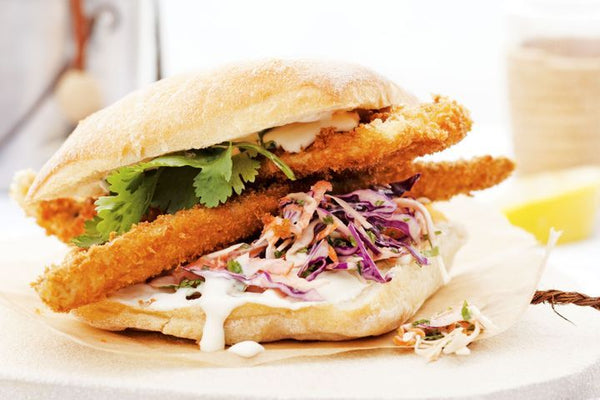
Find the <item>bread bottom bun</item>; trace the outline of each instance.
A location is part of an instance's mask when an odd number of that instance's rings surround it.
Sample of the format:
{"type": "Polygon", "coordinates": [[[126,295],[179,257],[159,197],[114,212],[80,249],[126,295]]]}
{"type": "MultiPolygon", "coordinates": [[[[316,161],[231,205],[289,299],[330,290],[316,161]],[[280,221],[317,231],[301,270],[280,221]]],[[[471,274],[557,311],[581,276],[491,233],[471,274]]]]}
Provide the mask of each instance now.
{"type": "MultiPolygon", "coordinates": [[[[425,300],[444,284],[443,261],[447,269],[451,265],[454,255],[463,242],[463,235],[460,229],[451,226],[443,232],[440,242],[441,257],[432,258],[429,265],[420,266],[415,263],[390,266],[394,278],[386,284],[370,283],[354,298],[339,302],[314,303],[297,309],[281,308],[247,302],[234,309],[224,323],[225,343],[232,344],[247,340],[267,342],[285,339],[310,340],[342,340],[382,334],[392,330],[410,318],[419,308],[425,300]]],[[[93,326],[103,329],[117,331],[129,328],[151,331],[199,341],[202,337],[205,320],[205,314],[200,306],[196,305],[162,310],[154,310],[141,302],[139,306],[119,302],[113,297],[100,302],[84,306],[71,311],[77,318],[93,326]]],[[[384,271],[386,266],[379,266],[384,271]]]]}

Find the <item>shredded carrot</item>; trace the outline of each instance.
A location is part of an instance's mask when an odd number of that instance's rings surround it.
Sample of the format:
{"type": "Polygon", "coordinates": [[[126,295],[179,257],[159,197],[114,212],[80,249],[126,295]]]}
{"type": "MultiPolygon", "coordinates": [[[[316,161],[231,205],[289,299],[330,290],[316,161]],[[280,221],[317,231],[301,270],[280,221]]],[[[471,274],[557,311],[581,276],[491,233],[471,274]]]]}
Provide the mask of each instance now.
{"type": "Polygon", "coordinates": [[[328,244],[327,243],[328,249],[328,255],[330,259],[334,262],[338,262],[338,258],[337,253],[336,253],[334,248],[328,244]]]}
{"type": "Polygon", "coordinates": [[[328,236],[330,234],[337,228],[336,224],[328,224],[330,225],[326,225],[326,226],[322,231],[318,233],[315,239],[316,243],[317,242],[328,236]]]}

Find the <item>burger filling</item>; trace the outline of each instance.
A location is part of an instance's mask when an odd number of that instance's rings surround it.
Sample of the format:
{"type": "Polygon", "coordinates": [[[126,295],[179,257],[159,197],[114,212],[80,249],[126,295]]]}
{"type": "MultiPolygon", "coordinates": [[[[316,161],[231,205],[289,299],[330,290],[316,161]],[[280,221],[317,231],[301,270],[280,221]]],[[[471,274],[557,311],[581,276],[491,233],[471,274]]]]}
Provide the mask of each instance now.
{"type": "Polygon", "coordinates": [[[166,274],[121,290],[112,296],[112,300],[159,310],[172,309],[196,303],[202,307],[207,317],[201,345],[203,351],[218,350],[224,346],[223,323],[233,309],[247,302],[285,308],[296,309],[320,302],[339,303],[356,297],[366,288],[375,284],[385,284],[394,278],[395,269],[410,264],[416,268],[429,267],[441,268],[444,278],[447,274],[440,253],[439,241],[447,234],[448,226],[442,222],[434,225],[426,200],[402,197],[420,177],[416,175],[409,179],[391,185],[356,191],[343,195],[335,196],[328,193],[332,188],[328,182],[320,181],[307,193],[292,193],[281,199],[278,216],[266,216],[264,229],[258,238],[250,243],[239,243],[219,251],[204,255],[191,263],[178,267],[166,274]]]}

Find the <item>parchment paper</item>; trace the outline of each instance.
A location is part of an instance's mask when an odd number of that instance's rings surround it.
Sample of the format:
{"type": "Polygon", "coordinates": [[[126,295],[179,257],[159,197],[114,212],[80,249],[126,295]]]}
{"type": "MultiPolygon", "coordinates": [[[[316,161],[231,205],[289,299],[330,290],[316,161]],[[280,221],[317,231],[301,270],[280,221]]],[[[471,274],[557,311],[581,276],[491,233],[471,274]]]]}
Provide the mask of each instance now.
{"type": "MultiPolygon", "coordinates": [[[[265,345],[266,351],[251,359],[245,359],[224,351],[209,353],[200,352],[194,342],[167,337],[157,333],[131,332],[118,333],[103,331],[80,323],[68,314],[57,314],[46,309],[28,283],[43,271],[43,266],[62,257],[65,249],[56,239],[39,237],[31,238],[16,237],[0,240],[0,250],[4,264],[0,272],[0,299],[11,307],[41,322],[50,329],[86,346],[115,353],[163,359],[167,358],[207,365],[228,366],[249,366],[298,357],[324,356],[345,352],[384,349],[401,354],[410,350],[399,349],[392,344],[393,332],[382,336],[342,342],[307,342],[285,341],[265,345]]],[[[469,241],[459,252],[451,271],[452,281],[436,293],[423,305],[413,319],[428,317],[451,306],[456,307],[466,300],[480,308],[483,313],[495,323],[497,329],[485,332],[482,339],[496,335],[511,327],[524,312],[536,288],[544,268],[544,252],[532,236],[518,228],[511,226],[499,212],[468,198],[461,197],[437,206],[450,219],[462,223],[468,232],[469,241]]]]}

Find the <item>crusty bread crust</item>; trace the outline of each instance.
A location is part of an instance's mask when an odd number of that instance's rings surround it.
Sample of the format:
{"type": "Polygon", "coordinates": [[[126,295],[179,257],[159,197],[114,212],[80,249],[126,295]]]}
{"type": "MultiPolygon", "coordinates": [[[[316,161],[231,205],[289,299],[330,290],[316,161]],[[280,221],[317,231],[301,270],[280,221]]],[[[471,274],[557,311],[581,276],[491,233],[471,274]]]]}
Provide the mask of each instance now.
{"type": "MultiPolygon", "coordinates": [[[[423,302],[444,284],[444,278],[438,261],[434,258],[432,264],[420,267],[415,263],[393,267],[394,278],[387,284],[373,283],[363,290],[356,298],[336,304],[329,303],[313,305],[294,310],[247,303],[233,310],[224,325],[226,344],[232,344],[246,340],[265,342],[287,339],[308,340],[341,340],[382,334],[395,328],[410,318],[419,309],[423,302]]],[[[103,329],[117,331],[129,328],[160,332],[177,337],[201,340],[206,315],[199,306],[191,306],[165,311],[151,310],[143,306],[130,306],[109,299],[75,309],[70,312],[79,319],[93,326],[103,329]]],[[[459,227],[452,227],[440,246],[446,268],[450,268],[455,254],[464,241],[464,234],[459,227]]]]}
{"type": "Polygon", "coordinates": [[[202,148],[224,141],[237,139],[264,129],[313,118],[325,112],[355,108],[378,109],[395,104],[418,104],[415,98],[378,74],[359,66],[326,62],[271,60],[232,65],[213,71],[180,75],[162,80],[131,94],[114,104],[84,119],[59,150],[44,166],[33,183],[27,197],[28,202],[64,197],[88,197],[102,194],[101,181],[111,170],[170,152],[202,148]]]}

